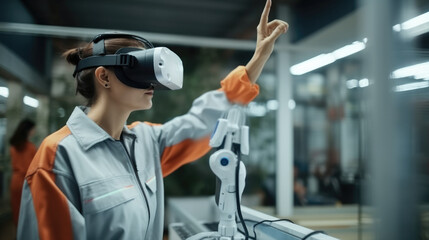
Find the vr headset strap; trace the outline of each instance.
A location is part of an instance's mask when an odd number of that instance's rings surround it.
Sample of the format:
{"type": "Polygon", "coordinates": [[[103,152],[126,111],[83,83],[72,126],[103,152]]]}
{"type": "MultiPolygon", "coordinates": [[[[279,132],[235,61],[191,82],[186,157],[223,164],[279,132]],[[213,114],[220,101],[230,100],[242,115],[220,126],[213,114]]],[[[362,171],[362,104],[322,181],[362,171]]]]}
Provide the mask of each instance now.
{"type": "Polygon", "coordinates": [[[100,39],[100,40],[96,42],[95,40],[93,43],[93,54],[92,54],[93,56],[100,55],[105,55],[105,48],[104,39],[100,39]]]}
{"type": "Polygon", "coordinates": [[[137,61],[135,57],[126,54],[114,55],[106,55],[105,46],[105,39],[116,38],[129,38],[134,39],[141,42],[145,47],[150,48],[154,48],[151,42],[146,39],[139,36],[130,34],[122,33],[106,33],[97,35],[92,41],[93,45],[92,53],[92,57],[88,57],[80,60],[73,73],[73,77],[75,77],[77,73],[85,69],[100,66],[125,66],[132,67],[135,61],[137,61]]]}
{"type": "Polygon", "coordinates": [[[115,55],[93,56],[80,60],[73,74],[73,77],[75,77],[77,73],[85,69],[101,66],[122,66],[133,67],[135,61],[136,61],[135,57],[128,54],[120,54],[116,55],[115,53],[115,55]]]}

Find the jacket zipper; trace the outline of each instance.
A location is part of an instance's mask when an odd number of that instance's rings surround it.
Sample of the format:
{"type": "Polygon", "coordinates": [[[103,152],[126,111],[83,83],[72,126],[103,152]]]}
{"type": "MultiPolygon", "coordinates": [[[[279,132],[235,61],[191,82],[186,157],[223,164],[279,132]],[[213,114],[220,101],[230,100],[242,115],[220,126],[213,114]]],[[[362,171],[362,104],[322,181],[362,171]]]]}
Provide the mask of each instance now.
{"type": "MultiPolygon", "coordinates": [[[[146,231],[145,235],[145,239],[148,232],[150,223],[150,208],[148,200],[142,185],[139,177],[137,168],[135,158],[131,156],[131,155],[127,150],[125,146],[123,141],[121,141],[122,148],[123,148],[127,155],[130,160],[132,167],[134,171],[134,174],[136,178],[141,191],[143,195],[147,206],[148,214],[148,222],[146,231]]],[[[135,139],[136,138],[133,138],[132,144],[130,149],[133,154],[132,154],[134,157],[135,139]]]]}

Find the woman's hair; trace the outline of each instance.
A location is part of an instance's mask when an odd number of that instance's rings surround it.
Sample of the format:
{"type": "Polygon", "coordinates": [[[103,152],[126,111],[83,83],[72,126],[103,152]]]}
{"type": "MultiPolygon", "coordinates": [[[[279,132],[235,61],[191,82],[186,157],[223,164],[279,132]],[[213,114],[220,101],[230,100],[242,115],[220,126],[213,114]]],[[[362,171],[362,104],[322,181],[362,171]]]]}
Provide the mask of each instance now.
{"type": "MultiPolygon", "coordinates": [[[[97,96],[95,92],[94,77],[94,73],[96,68],[90,68],[82,71],[78,73],[76,77],[77,83],[76,93],[80,93],[84,97],[87,99],[87,106],[91,106],[95,101],[97,96]]],[[[143,48],[145,47],[143,43],[135,39],[131,38],[114,38],[110,39],[105,39],[105,48],[106,54],[113,54],[121,48],[126,47],[136,47],[143,48]]],[[[62,55],[69,63],[76,66],[80,60],[88,57],[92,55],[93,46],[92,42],[80,47],[67,50],[62,55]]]]}
{"type": "Polygon", "coordinates": [[[28,140],[29,135],[30,131],[34,128],[35,124],[32,120],[27,119],[23,119],[19,124],[9,141],[11,145],[15,147],[18,151],[21,151],[25,146],[25,144],[28,140]]]}

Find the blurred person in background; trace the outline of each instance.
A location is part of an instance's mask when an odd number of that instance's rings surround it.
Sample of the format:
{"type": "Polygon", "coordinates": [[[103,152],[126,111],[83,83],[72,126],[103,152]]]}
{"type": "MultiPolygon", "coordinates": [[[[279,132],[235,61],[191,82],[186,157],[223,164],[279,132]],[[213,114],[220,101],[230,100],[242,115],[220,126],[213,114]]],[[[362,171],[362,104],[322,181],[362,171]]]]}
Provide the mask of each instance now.
{"type": "Polygon", "coordinates": [[[18,220],[22,189],[26,173],[31,162],[37,150],[35,145],[28,140],[34,135],[35,131],[35,123],[29,119],[25,119],[20,122],[15,131],[10,139],[10,151],[12,170],[12,175],[10,187],[10,197],[13,217],[13,221],[16,227],[18,224],[18,220]]]}
{"type": "MultiPolygon", "coordinates": [[[[164,226],[164,201],[163,178],[184,164],[197,160],[210,150],[209,139],[219,117],[234,103],[246,105],[258,95],[259,87],[255,84],[266,62],[272,53],[276,39],[288,29],[287,23],[279,20],[267,21],[272,1],[267,0],[257,31],[257,41],[254,54],[246,66],[239,66],[228,75],[221,83],[221,89],[207,92],[194,101],[188,113],[173,119],[164,124],[155,124],[144,122],[136,122],[130,125],[125,125],[131,112],[139,110],[146,110],[152,107],[153,88],[140,88],[126,85],[111,67],[97,66],[77,72],[77,91],[88,100],[87,106],[76,107],[65,126],[55,133],[45,138],[28,171],[24,185],[18,231],[18,239],[137,239],[158,240],[162,239],[164,226]]],[[[114,54],[120,49],[131,47],[143,50],[149,48],[141,37],[126,37],[122,36],[110,37],[103,41],[105,54],[114,54]]],[[[93,50],[99,47],[91,42],[82,47],[69,50],[63,54],[69,63],[77,66],[82,59],[93,57],[93,50]]]]}

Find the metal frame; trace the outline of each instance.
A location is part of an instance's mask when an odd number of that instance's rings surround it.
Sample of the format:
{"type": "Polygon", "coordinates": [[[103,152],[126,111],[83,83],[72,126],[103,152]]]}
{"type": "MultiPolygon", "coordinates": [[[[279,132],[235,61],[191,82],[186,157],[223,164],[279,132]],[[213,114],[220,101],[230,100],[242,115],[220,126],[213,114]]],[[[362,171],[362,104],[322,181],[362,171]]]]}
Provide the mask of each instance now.
{"type": "MultiPolygon", "coordinates": [[[[167,44],[197,47],[209,47],[225,49],[246,50],[253,51],[255,47],[256,41],[250,40],[243,40],[220,38],[201,37],[172,34],[152,33],[148,32],[132,31],[121,30],[132,34],[144,36],[152,42],[155,42],[159,44],[167,44]]],[[[85,28],[32,24],[22,23],[0,22],[0,32],[18,34],[34,35],[58,38],[68,38],[89,40],[93,38],[96,33],[111,32],[116,30],[114,29],[85,28]]],[[[300,51],[308,51],[309,47],[300,47],[284,44],[276,46],[276,49],[300,51]]]]}

